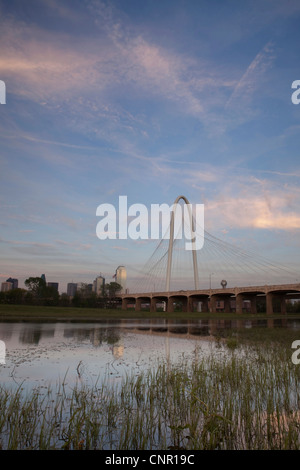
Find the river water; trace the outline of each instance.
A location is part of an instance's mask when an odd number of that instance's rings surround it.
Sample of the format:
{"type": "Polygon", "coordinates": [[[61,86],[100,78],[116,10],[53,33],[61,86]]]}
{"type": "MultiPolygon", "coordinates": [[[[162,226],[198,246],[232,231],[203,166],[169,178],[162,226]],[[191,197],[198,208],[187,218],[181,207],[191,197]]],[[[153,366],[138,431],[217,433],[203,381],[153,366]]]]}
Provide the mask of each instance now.
{"type": "Polygon", "coordinates": [[[268,322],[263,320],[233,320],[217,320],[213,321],[195,320],[190,321],[180,320],[156,320],[143,321],[107,321],[91,323],[82,323],[62,322],[50,323],[12,322],[0,323],[0,385],[24,388],[29,391],[36,388],[45,390],[50,386],[56,386],[63,383],[71,387],[78,383],[94,384],[103,378],[114,382],[122,379],[126,374],[136,374],[154,367],[160,361],[171,364],[184,359],[188,361],[196,360],[199,355],[214,353],[221,355],[226,354],[226,348],[215,341],[215,337],[223,328],[282,327],[300,329],[300,320],[272,320],[268,322]]]}

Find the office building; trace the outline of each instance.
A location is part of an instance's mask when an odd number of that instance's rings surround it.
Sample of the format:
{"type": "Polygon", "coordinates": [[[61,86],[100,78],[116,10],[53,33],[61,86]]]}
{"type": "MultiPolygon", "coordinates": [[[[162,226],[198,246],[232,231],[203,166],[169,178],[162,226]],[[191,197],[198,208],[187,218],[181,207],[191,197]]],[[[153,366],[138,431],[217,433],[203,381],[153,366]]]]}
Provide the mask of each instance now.
{"type": "Polygon", "coordinates": [[[52,287],[55,288],[58,292],[59,283],[55,282],[48,282],[47,285],[48,287],[52,287]]]}
{"type": "Polygon", "coordinates": [[[93,281],[93,292],[94,292],[98,295],[103,295],[104,291],[105,282],[105,278],[100,275],[93,281]]]}
{"type": "Polygon", "coordinates": [[[2,292],[6,292],[10,290],[12,290],[12,288],[13,284],[10,282],[2,282],[1,289],[2,292]]]}
{"type": "Polygon", "coordinates": [[[118,266],[118,267],[114,276],[115,282],[116,282],[122,286],[121,294],[126,292],[126,285],[127,277],[126,268],[123,266],[118,266]]]}
{"type": "Polygon", "coordinates": [[[73,297],[75,294],[77,290],[77,283],[75,283],[71,282],[73,283],[68,283],[67,286],[67,295],[71,297],[73,297]]]}
{"type": "Polygon", "coordinates": [[[83,283],[85,282],[81,282],[77,283],[77,291],[82,291],[87,292],[92,291],[93,285],[94,284],[83,283]]]}
{"type": "Polygon", "coordinates": [[[5,281],[8,282],[12,283],[12,289],[17,289],[18,287],[18,279],[16,279],[9,277],[11,278],[9,278],[5,281]]]}

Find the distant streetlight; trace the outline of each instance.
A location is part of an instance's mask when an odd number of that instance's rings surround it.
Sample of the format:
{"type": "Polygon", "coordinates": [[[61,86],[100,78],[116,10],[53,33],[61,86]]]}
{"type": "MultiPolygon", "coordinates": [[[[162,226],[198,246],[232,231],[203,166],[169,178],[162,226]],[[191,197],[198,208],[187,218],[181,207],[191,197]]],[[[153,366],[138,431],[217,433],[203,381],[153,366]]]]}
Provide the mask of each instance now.
{"type": "Polygon", "coordinates": [[[211,288],[211,276],[215,273],[210,273],[209,278],[210,286],[210,290],[211,288]]]}

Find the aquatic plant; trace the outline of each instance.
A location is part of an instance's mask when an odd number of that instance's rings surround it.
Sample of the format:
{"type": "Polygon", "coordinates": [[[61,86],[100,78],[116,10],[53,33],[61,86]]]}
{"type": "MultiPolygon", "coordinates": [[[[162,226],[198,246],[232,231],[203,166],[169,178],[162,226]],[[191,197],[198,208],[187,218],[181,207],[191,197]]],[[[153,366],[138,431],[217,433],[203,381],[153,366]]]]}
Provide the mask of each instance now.
{"type": "Polygon", "coordinates": [[[89,386],[80,383],[68,392],[63,382],[57,389],[37,389],[29,393],[21,386],[17,389],[0,388],[0,444],[2,449],[126,449],[130,450],[141,449],[300,449],[299,395],[300,367],[292,363],[289,351],[283,347],[279,348],[277,343],[263,344],[259,342],[245,347],[242,354],[235,344],[226,355],[223,349],[213,348],[210,355],[200,356],[191,363],[183,357],[176,365],[161,361],[148,371],[130,375],[115,381],[108,377],[89,386]]]}

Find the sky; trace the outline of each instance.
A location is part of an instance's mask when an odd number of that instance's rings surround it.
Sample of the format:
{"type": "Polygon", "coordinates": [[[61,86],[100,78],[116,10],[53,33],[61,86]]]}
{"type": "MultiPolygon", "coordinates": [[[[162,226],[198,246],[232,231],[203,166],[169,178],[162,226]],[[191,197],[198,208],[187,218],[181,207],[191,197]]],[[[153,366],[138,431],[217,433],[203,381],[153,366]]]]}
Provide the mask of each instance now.
{"type": "Polygon", "coordinates": [[[299,272],[300,252],[300,106],[292,102],[292,81],[300,80],[299,39],[300,4],[298,0],[207,1],[203,0],[98,0],[0,0],[0,79],[6,84],[6,103],[0,106],[0,283],[11,277],[18,278],[20,288],[27,277],[45,274],[48,282],[59,282],[59,291],[64,293],[68,282],[91,282],[101,273],[110,283],[118,265],[125,265],[132,291],[138,271],[154,250],[158,240],[99,239],[96,233],[98,205],[111,204],[118,208],[119,196],[127,196],[128,204],[172,204],[178,195],[183,195],[193,204],[205,204],[205,230],[225,241],[262,254],[299,272]]]}

